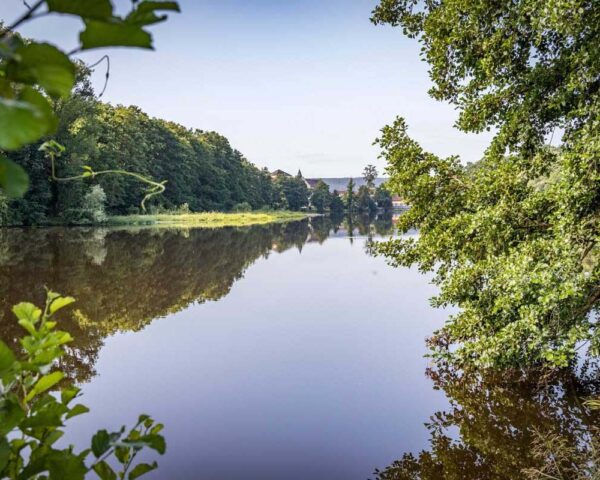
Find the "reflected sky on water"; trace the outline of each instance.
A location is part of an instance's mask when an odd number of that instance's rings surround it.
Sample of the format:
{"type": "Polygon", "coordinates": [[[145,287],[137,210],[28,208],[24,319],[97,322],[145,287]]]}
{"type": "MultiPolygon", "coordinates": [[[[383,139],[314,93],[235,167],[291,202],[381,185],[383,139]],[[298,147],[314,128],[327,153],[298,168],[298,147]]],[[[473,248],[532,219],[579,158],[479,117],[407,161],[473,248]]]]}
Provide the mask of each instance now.
{"type": "Polygon", "coordinates": [[[308,221],[248,228],[211,230],[103,229],[49,229],[0,231],[1,335],[10,342],[20,333],[8,312],[9,306],[23,299],[42,300],[44,285],[77,298],[77,306],[61,322],[77,338],[66,364],[72,379],[83,383],[84,400],[93,413],[72,420],[67,439],[80,445],[99,427],[116,429],[144,411],[164,423],[168,449],[154,478],[261,479],[374,479],[373,471],[400,460],[380,478],[445,478],[444,465],[467,472],[479,465],[478,478],[509,478],[536,461],[528,455],[531,426],[555,428],[577,438],[580,429],[596,421],[557,393],[535,394],[532,386],[520,387],[510,396],[491,379],[468,380],[455,372],[429,368],[424,339],[445,321],[449,312],[431,309],[428,300],[436,291],[416,269],[392,269],[383,259],[367,255],[368,240],[391,234],[392,218],[338,223],[322,217],[308,221]],[[495,419],[499,432],[490,432],[494,457],[480,444],[495,419]],[[510,416],[511,409],[526,407],[540,414],[529,417],[510,416]],[[570,420],[564,427],[557,412],[568,412],[570,420]],[[419,457],[420,450],[434,451],[424,460],[419,457]],[[421,469],[420,477],[400,476],[421,469]],[[414,452],[413,464],[401,455],[414,452]]]}

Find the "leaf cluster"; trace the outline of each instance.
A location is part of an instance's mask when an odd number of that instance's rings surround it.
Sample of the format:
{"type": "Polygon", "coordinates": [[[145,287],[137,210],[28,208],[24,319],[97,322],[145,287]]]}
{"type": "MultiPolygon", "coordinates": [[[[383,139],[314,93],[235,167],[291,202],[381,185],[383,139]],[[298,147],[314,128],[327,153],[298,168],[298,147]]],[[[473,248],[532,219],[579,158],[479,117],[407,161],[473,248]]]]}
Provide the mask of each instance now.
{"type": "MultiPolygon", "coordinates": [[[[69,97],[77,79],[77,66],[70,56],[78,52],[106,47],[125,47],[152,48],[152,37],[144,28],[166,19],[165,15],[157,12],[180,11],[177,2],[144,0],[140,2],[132,2],[132,10],[124,17],[116,15],[110,0],[40,0],[31,5],[25,4],[28,10],[10,26],[0,29],[0,151],[15,150],[54,133],[58,126],[58,120],[53,110],[53,103],[69,97]],[[66,52],[50,43],[25,40],[15,32],[18,27],[35,18],[54,14],[75,16],[81,19],[84,27],[79,34],[78,46],[72,52],[66,52]]],[[[28,189],[28,177],[25,171],[5,156],[0,154],[0,187],[7,196],[21,197],[28,189]]]]}
{"type": "Polygon", "coordinates": [[[133,464],[137,454],[146,447],[163,454],[166,448],[164,438],[159,434],[164,426],[155,423],[148,415],[141,415],[136,425],[128,432],[123,426],[119,431],[110,433],[102,429],[93,436],[90,448],[77,453],[72,445],[65,448],[58,447],[67,420],[90,411],[85,405],[76,402],[80,395],[80,389],[63,382],[65,375],[56,365],[65,352],[65,346],[73,340],[69,333],[56,329],[55,313],[76,301],[71,297],[65,297],[48,290],[46,303],[43,310],[28,302],[19,303],[12,308],[19,324],[28,333],[20,341],[21,350],[20,355],[12,351],[5,343],[0,341],[0,478],[20,479],[25,478],[68,480],[84,479],[89,472],[94,472],[102,480],[135,479],[156,468],[158,464],[133,464]],[[114,457],[119,468],[111,466],[109,459],[114,457]]]}
{"type": "Polygon", "coordinates": [[[409,0],[383,0],[374,12],[373,21],[401,26],[406,34],[421,41],[423,56],[431,67],[432,97],[453,103],[459,112],[458,128],[469,133],[495,128],[495,137],[479,163],[463,166],[457,157],[441,158],[423,150],[407,133],[407,124],[401,117],[383,130],[378,142],[387,161],[391,189],[405,199],[411,208],[398,222],[400,233],[418,230],[420,235],[397,239],[378,249],[397,265],[418,265],[424,271],[435,271],[441,294],[432,302],[437,306],[457,305],[460,309],[432,339],[436,353],[478,366],[566,365],[585,343],[594,355],[600,353],[596,313],[600,300],[600,268],[598,262],[598,218],[600,210],[600,20],[599,2],[583,0],[494,2],[489,0],[424,2],[409,0]],[[564,131],[559,148],[547,144],[556,129],[564,131]]]}

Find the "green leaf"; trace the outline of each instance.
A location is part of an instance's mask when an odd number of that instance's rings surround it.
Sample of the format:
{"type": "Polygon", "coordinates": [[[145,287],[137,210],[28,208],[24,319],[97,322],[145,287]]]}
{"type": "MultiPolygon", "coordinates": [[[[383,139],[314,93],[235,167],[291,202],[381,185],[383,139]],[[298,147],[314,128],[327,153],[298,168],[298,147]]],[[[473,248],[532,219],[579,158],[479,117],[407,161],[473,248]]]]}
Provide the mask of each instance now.
{"type": "Polygon", "coordinates": [[[138,424],[141,424],[149,420],[151,420],[151,418],[149,415],[145,414],[140,414],[138,417],[138,424]]]}
{"type": "Polygon", "coordinates": [[[46,428],[53,427],[60,427],[63,425],[62,418],[62,410],[54,408],[55,409],[48,409],[40,412],[23,420],[20,425],[23,428],[37,428],[42,427],[46,428]]]}
{"type": "Polygon", "coordinates": [[[49,479],[84,480],[85,476],[87,472],[87,468],[81,458],[65,450],[61,451],[52,451],[46,458],[45,465],[49,472],[49,479]]]}
{"type": "Polygon", "coordinates": [[[160,1],[144,0],[138,4],[136,10],[143,13],[160,10],[163,11],[172,11],[179,12],[181,11],[178,2],[172,1],[160,1]]]}
{"type": "Polygon", "coordinates": [[[150,431],[151,434],[157,434],[161,432],[164,428],[164,425],[160,423],[156,424],[150,431]]]}
{"type": "Polygon", "coordinates": [[[30,322],[35,325],[39,320],[41,316],[42,311],[37,307],[33,304],[28,302],[22,302],[12,307],[13,312],[19,320],[26,320],[30,322]]]}
{"type": "Polygon", "coordinates": [[[162,455],[166,452],[166,443],[164,437],[160,435],[154,434],[150,434],[141,437],[139,441],[145,442],[148,446],[150,448],[156,451],[162,455]]]}
{"type": "Polygon", "coordinates": [[[22,420],[25,416],[25,413],[16,398],[10,398],[5,400],[3,405],[0,408],[0,436],[4,436],[13,430],[22,420]]]}
{"type": "Polygon", "coordinates": [[[0,376],[1,376],[14,365],[15,360],[16,360],[13,352],[4,342],[0,340],[0,376]]]}
{"type": "Polygon", "coordinates": [[[64,372],[57,371],[49,374],[40,378],[33,388],[28,394],[25,398],[26,402],[30,400],[37,395],[47,390],[55,385],[59,382],[64,378],[64,372]]]}
{"type": "Polygon", "coordinates": [[[127,463],[130,457],[131,453],[131,447],[122,447],[120,446],[115,448],[115,456],[119,461],[123,465],[127,463]]]}
{"type": "Polygon", "coordinates": [[[24,328],[30,335],[35,336],[36,332],[34,325],[29,321],[24,319],[18,321],[18,324],[24,328]]]}
{"type": "Polygon", "coordinates": [[[141,13],[135,11],[128,15],[126,19],[126,23],[132,25],[139,26],[139,27],[151,25],[167,20],[167,15],[157,15],[153,12],[141,13]]]}
{"type": "Polygon", "coordinates": [[[66,148],[55,140],[51,139],[41,144],[38,150],[47,153],[52,153],[57,156],[59,156],[65,152],[66,148]]]}
{"type": "Polygon", "coordinates": [[[99,430],[92,438],[91,444],[91,448],[93,453],[96,458],[100,458],[103,454],[107,452],[111,445],[111,440],[110,436],[106,430],[99,430]]]}
{"type": "Polygon", "coordinates": [[[53,12],[76,15],[84,18],[97,19],[101,20],[110,18],[113,13],[113,8],[110,0],[47,0],[48,10],[53,12]]]}
{"type": "Polygon", "coordinates": [[[136,465],[132,470],[128,476],[129,480],[133,480],[151,471],[155,470],[159,466],[155,461],[151,464],[147,464],[143,463],[136,465]]]}
{"type": "MultiPolygon", "coordinates": [[[[53,301],[61,296],[61,294],[53,291],[45,287],[46,289],[47,302],[51,302],[53,301]]],[[[53,141],[48,141],[50,142],[46,142],[41,146],[47,145],[51,145],[53,141]]]]}
{"type": "Polygon", "coordinates": [[[11,35],[13,36],[4,37],[0,43],[0,59],[10,59],[14,54],[15,50],[24,44],[23,40],[20,36],[16,35],[11,35]]]}
{"type": "Polygon", "coordinates": [[[10,446],[8,440],[3,436],[0,440],[0,473],[2,472],[8,463],[9,458],[10,454],[10,446]]]}
{"type": "Polygon", "coordinates": [[[75,299],[71,297],[59,297],[54,300],[51,302],[49,310],[50,314],[54,314],[57,311],[75,302],[75,299]]]}
{"type": "Polygon", "coordinates": [[[64,434],[64,432],[60,430],[55,430],[46,435],[43,443],[46,445],[52,445],[61,438],[64,434]]]}
{"type": "Polygon", "coordinates": [[[67,413],[66,418],[67,419],[83,414],[87,413],[91,410],[90,409],[84,405],[80,404],[77,404],[67,413]]]}
{"type": "Polygon", "coordinates": [[[137,8],[126,17],[126,23],[134,25],[142,26],[154,24],[166,20],[167,16],[163,15],[158,16],[155,12],[159,10],[167,10],[179,12],[180,10],[177,2],[159,1],[144,1],[139,4],[137,8]]]}
{"type": "Polygon", "coordinates": [[[69,96],[75,81],[75,66],[68,56],[57,48],[47,43],[31,43],[17,49],[14,57],[7,67],[7,76],[12,80],[42,87],[50,96],[65,98],[69,96]]]}
{"type": "Polygon", "coordinates": [[[67,404],[75,398],[80,391],[80,389],[76,387],[69,387],[61,390],[61,399],[62,403],[66,405],[67,404]]]}
{"type": "MultiPolygon", "coordinates": [[[[49,103],[43,95],[30,87],[25,87],[18,99],[0,98],[0,149],[9,150],[14,150],[38,140],[45,135],[52,133],[56,127],[56,121],[49,103]]],[[[23,184],[22,178],[19,185],[23,184]]]]}
{"type": "Polygon", "coordinates": [[[108,23],[91,20],[86,22],[86,29],[80,33],[80,40],[83,50],[87,50],[95,48],[112,47],[119,46],[152,49],[152,39],[151,35],[138,26],[119,22],[108,23]]]}
{"type": "Polygon", "coordinates": [[[93,468],[94,472],[98,475],[101,480],[116,480],[117,476],[113,470],[105,461],[101,461],[94,465],[93,468]]]}
{"type": "Polygon", "coordinates": [[[48,469],[45,463],[46,458],[44,456],[38,455],[25,464],[24,467],[17,478],[19,480],[27,480],[33,478],[38,478],[36,475],[48,469]]]}
{"type": "MultiPolygon", "coordinates": [[[[9,197],[22,197],[27,192],[29,185],[29,179],[27,174],[23,168],[19,165],[3,156],[0,155],[0,186],[5,194],[9,197]]],[[[2,114],[0,106],[0,115],[2,114]]],[[[0,131],[0,137],[3,135],[0,131]]]]}

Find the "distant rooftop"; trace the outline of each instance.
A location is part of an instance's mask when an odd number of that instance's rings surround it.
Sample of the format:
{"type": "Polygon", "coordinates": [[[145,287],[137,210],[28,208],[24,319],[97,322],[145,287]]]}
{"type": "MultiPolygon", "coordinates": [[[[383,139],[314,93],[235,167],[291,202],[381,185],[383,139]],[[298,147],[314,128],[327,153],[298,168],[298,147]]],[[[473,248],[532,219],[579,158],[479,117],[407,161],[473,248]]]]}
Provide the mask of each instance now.
{"type": "Polygon", "coordinates": [[[283,176],[286,177],[290,177],[292,176],[288,173],[280,169],[278,169],[271,172],[271,176],[274,177],[279,177],[283,176]]]}

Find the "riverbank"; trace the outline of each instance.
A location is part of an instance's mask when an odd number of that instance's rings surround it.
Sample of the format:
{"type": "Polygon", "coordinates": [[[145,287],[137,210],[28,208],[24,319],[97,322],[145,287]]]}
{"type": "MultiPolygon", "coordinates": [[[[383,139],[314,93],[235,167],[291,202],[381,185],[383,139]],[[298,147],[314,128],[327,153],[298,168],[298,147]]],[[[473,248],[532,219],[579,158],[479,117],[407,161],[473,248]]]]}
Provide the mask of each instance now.
{"type": "Polygon", "coordinates": [[[311,213],[284,211],[261,211],[257,212],[231,213],[211,212],[181,214],[130,215],[126,216],[114,216],[109,218],[108,225],[120,226],[133,225],[173,226],[194,227],[211,228],[248,226],[260,224],[277,223],[302,220],[315,215],[311,213]]]}

